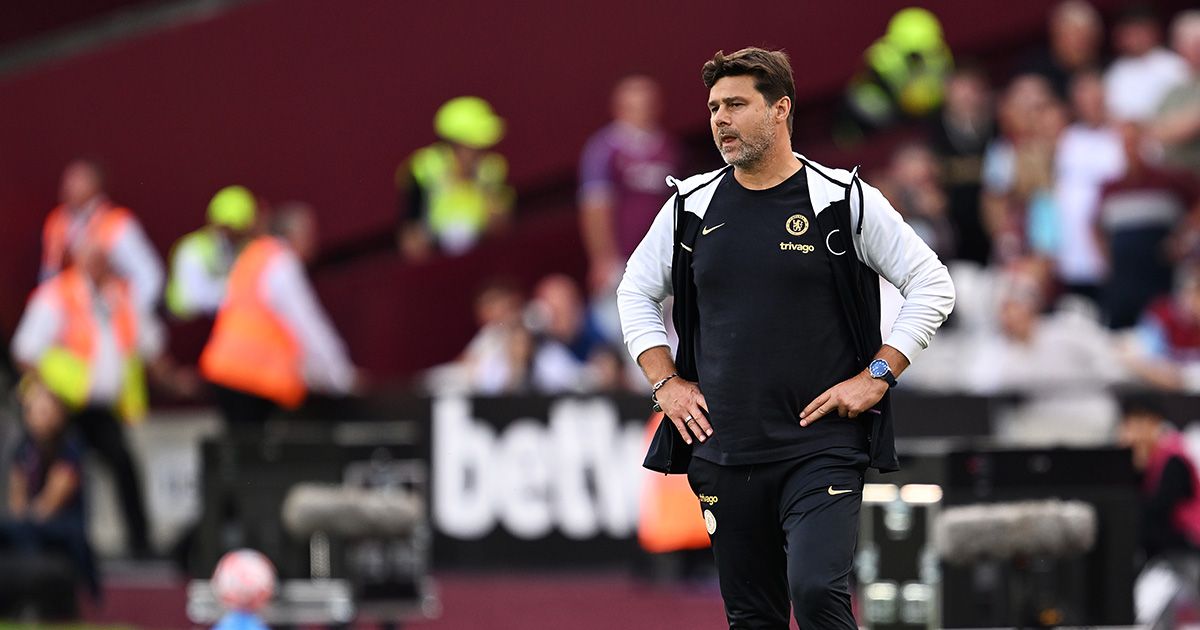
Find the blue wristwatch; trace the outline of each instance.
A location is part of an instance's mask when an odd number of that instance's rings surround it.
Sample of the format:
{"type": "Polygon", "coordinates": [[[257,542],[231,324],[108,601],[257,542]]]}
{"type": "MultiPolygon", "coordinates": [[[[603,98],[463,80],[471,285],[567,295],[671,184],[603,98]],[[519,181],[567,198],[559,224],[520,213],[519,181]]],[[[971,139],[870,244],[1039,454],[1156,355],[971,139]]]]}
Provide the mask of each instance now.
{"type": "Polygon", "coordinates": [[[885,359],[879,358],[872,361],[868,367],[868,372],[872,378],[884,380],[890,387],[894,387],[897,383],[896,379],[891,370],[889,363],[885,359]]]}

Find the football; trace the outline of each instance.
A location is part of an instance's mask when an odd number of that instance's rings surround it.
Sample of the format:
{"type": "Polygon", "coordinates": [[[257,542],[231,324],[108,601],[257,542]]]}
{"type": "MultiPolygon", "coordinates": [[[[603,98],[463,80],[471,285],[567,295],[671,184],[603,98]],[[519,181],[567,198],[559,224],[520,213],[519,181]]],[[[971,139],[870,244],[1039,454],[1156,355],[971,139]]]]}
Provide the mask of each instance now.
{"type": "Polygon", "coordinates": [[[260,552],[250,549],[240,549],[225,554],[219,561],[212,578],[213,591],[221,605],[229,610],[252,612],[262,609],[271,598],[275,590],[276,576],[274,567],[268,558],[260,552]]]}

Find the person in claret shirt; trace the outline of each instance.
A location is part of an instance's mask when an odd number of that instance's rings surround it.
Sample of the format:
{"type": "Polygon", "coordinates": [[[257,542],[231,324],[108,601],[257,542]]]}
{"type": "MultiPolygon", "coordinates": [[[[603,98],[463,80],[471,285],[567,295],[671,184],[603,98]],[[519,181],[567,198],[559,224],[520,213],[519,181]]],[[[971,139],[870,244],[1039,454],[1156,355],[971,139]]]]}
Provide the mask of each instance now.
{"type": "Polygon", "coordinates": [[[606,335],[611,339],[619,339],[620,333],[613,296],[627,260],[649,227],[660,207],[666,188],[666,176],[678,171],[680,150],[675,138],[661,127],[661,93],[656,80],[643,75],[631,75],[619,81],[612,92],[612,121],[592,135],[585,146],[580,160],[578,202],[580,209],[581,234],[588,258],[588,289],[595,302],[595,312],[606,335]]]}
{"type": "Polygon", "coordinates": [[[1136,123],[1122,123],[1119,128],[1125,155],[1125,175],[1104,185],[1099,196],[1097,218],[1101,251],[1106,255],[1109,272],[1103,291],[1102,308],[1111,328],[1122,329],[1134,326],[1147,306],[1157,298],[1171,293],[1174,269],[1169,238],[1200,199],[1200,187],[1190,173],[1163,169],[1146,161],[1143,155],[1143,132],[1136,123]]]}

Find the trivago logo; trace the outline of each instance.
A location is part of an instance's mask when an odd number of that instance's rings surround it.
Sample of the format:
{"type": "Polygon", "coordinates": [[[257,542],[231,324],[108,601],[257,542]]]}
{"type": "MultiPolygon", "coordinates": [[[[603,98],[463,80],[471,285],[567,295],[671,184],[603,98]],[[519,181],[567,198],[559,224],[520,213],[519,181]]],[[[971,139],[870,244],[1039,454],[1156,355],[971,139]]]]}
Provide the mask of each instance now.
{"type": "Polygon", "coordinates": [[[615,538],[631,537],[635,531],[640,490],[645,473],[642,467],[644,428],[639,422],[620,422],[616,407],[605,399],[564,399],[551,405],[548,421],[524,417],[499,428],[474,418],[469,400],[450,396],[433,402],[433,497],[435,525],[442,534],[461,539],[478,539],[492,532],[498,524],[515,537],[532,540],[556,532],[572,539],[588,539],[602,533],[615,538]]]}

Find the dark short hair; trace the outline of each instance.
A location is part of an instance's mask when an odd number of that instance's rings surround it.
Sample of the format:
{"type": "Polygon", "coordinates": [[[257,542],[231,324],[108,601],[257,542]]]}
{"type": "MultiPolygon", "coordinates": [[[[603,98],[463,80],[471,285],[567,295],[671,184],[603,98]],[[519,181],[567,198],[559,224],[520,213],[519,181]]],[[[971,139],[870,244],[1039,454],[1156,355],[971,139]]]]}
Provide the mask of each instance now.
{"type": "Polygon", "coordinates": [[[1116,17],[1115,22],[1118,25],[1149,23],[1158,26],[1160,18],[1158,12],[1153,5],[1145,2],[1136,2],[1123,7],[1116,17]]]}
{"type": "Polygon", "coordinates": [[[1128,419],[1132,416],[1152,416],[1164,421],[1167,415],[1164,403],[1161,397],[1152,391],[1140,389],[1133,389],[1120,393],[1120,404],[1122,420],[1128,419]]]}
{"type": "Polygon", "coordinates": [[[755,89],[762,94],[768,104],[773,104],[786,95],[789,99],[792,106],[788,113],[787,126],[790,135],[793,125],[795,102],[795,88],[792,70],[788,56],[782,51],[770,51],[754,47],[748,47],[726,56],[723,51],[718,51],[713,58],[705,63],[702,69],[702,76],[705,87],[711,88],[720,78],[734,76],[753,76],[755,80],[755,89]]]}

